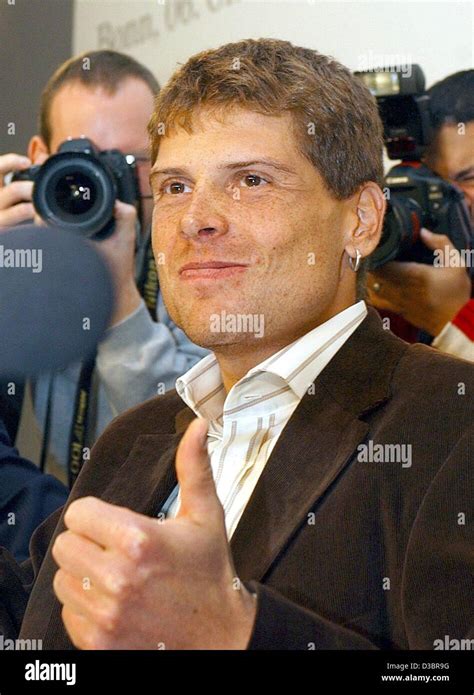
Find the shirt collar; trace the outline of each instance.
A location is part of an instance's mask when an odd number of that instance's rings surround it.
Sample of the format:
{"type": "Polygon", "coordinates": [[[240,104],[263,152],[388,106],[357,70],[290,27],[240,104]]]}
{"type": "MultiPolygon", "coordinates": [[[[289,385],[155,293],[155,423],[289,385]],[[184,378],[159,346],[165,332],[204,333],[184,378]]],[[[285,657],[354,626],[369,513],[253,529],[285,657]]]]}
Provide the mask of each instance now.
{"type": "Polygon", "coordinates": [[[185,403],[199,416],[212,420],[220,419],[225,405],[226,411],[239,403],[250,392],[249,388],[254,383],[258,389],[259,377],[277,386],[279,378],[282,388],[288,385],[299,401],[309,387],[347,339],[367,315],[367,307],[362,299],[310,331],[249,370],[246,375],[235,384],[230,391],[226,394],[216,356],[212,352],[176,380],[176,390],[185,403]]]}

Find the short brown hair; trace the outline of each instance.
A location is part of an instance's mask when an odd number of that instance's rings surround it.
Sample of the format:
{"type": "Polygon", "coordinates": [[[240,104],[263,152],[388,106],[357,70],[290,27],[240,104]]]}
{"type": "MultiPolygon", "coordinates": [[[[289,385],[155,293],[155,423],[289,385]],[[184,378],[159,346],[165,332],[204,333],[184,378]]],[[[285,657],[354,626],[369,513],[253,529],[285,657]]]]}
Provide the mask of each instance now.
{"type": "Polygon", "coordinates": [[[161,135],[178,126],[190,132],[193,111],[200,106],[221,107],[236,105],[267,115],[278,115],[284,112],[293,112],[296,135],[302,152],[318,170],[330,191],[339,199],[350,197],[365,181],[374,181],[383,187],[383,130],[375,100],[360,79],[339,63],[315,50],[296,46],[287,41],[263,38],[242,40],[196,54],[177,70],[155,99],[155,109],[149,125],[153,162],[157,157],[161,135]]]}
{"type": "Polygon", "coordinates": [[[137,78],[146,83],[154,95],[158,93],[160,88],[158,81],[150,70],[130,56],[111,50],[98,50],[84,53],[65,61],[55,72],[48,81],[41,95],[39,121],[39,133],[49,148],[51,141],[51,135],[50,112],[52,100],[57,93],[66,83],[77,82],[91,88],[100,87],[113,96],[122,82],[128,78],[137,78]]]}

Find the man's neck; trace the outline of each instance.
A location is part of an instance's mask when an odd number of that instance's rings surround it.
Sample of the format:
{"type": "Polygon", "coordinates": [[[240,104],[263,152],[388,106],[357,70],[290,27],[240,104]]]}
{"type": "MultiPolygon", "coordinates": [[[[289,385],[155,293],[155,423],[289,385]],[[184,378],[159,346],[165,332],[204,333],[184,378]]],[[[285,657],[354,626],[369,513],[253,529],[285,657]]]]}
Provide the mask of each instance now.
{"type": "Polygon", "coordinates": [[[235,383],[236,384],[248,371],[274,354],[293,341],[285,341],[281,344],[254,346],[233,345],[231,350],[227,345],[224,352],[214,350],[219,365],[225,390],[227,394],[235,383]]]}
{"type": "Polygon", "coordinates": [[[251,369],[308,333],[312,330],[357,302],[353,289],[350,295],[344,294],[343,297],[332,303],[331,307],[317,317],[271,339],[265,335],[262,339],[255,338],[248,343],[238,343],[215,348],[213,350],[219,365],[226,394],[251,369]]]}
{"type": "Polygon", "coordinates": [[[240,343],[223,346],[213,350],[219,365],[226,393],[251,369],[308,333],[332,317],[328,317],[323,319],[300,326],[297,330],[287,334],[283,334],[272,341],[261,341],[257,337],[248,343],[240,343]]]}

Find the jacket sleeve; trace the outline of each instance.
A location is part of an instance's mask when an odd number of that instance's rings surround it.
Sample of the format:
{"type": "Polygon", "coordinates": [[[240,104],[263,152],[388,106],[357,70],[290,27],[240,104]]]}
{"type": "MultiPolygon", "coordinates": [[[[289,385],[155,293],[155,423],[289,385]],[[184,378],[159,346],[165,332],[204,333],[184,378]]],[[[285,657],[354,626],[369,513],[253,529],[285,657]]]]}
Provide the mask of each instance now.
{"type": "Polygon", "coordinates": [[[257,594],[257,613],[252,634],[247,649],[252,650],[303,650],[307,651],[316,650],[373,650],[378,648],[362,635],[331,622],[287,599],[271,588],[263,584],[252,581],[245,585],[257,594]]]}
{"type": "Polygon", "coordinates": [[[47,551],[55,529],[60,519],[63,507],[61,507],[48,517],[34,532],[30,544],[30,557],[21,564],[17,563],[15,559],[7,549],[0,547],[0,633],[6,639],[16,639],[19,633],[29,596],[40,567],[47,551]]]}
{"type": "Polygon", "coordinates": [[[409,539],[404,568],[402,588],[402,597],[407,636],[411,649],[444,649],[448,640],[472,640],[474,636],[474,535],[473,512],[474,488],[474,425],[472,425],[457,442],[430,485],[419,508],[409,539]]]}

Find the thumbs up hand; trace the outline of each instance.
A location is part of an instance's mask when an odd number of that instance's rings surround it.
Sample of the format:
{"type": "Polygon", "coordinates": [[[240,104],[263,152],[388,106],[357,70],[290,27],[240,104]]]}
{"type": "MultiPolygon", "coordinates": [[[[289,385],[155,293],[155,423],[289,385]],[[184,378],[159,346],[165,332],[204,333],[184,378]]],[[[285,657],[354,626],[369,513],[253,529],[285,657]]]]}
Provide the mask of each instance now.
{"type": "Polygon", "coordinates": [[[160,521],[91,497],[73,501],[65,514],[66,532],[59,535],[53,547],[53,555],[59,567],[54,580],[54,590],[63,607],[62,616],[67,631],[76,648],[88,649],[245,649],[250,639],[256,612],[256,601],[236,576],[226,535],[224,513],[216,492],[206,447],[207,421],[197,418],[189,426],[179,445],[176,457],[176,469],[180,488],[181,504],[176,518],[160,521]]]}

